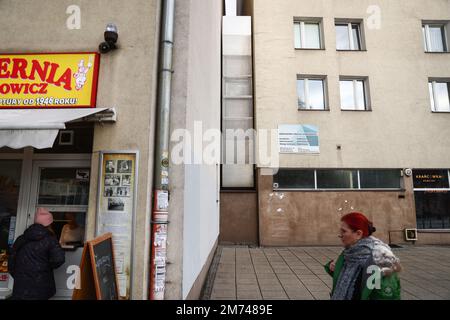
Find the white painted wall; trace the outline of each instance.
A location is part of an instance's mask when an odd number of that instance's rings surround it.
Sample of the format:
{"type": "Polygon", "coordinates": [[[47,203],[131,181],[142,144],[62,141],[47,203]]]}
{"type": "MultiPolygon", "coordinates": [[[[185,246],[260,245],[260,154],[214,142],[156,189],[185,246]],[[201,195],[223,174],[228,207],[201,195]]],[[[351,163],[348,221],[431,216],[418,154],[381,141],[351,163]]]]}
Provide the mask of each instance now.
{"type": "Polygon", "coordinates": [[[225,10],[226,16],[236,16],[237,12],[237,0],[225,0],[225,10]]]}
{"type": "MultiPolygon", "coordinates": [[[[186,128],[193,134],[195,121],[202,121],[203,130],[214,128],[220,129],[221,71],[221,33],[222,3],[218,0],[213,1],[191,0],[190,18],[188,70],[188,81],[186,113],[186,128]]],[[[183,265],[182,298],[186,298],[205,264],[219,235],[219,205],[217,201],[219,192],[219,165],[194,164],[185,166],[184,195],[183,265]]]]}

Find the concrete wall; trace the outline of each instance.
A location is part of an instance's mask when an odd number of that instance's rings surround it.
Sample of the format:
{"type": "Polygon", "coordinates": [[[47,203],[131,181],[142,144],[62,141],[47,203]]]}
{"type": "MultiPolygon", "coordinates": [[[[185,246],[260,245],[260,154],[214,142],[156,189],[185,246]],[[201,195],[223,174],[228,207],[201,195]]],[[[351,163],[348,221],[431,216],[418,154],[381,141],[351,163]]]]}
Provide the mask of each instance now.
{"type": "MultiPolygon", "coordinates": [[[[220,128],[221,56],[221,24],[222,10],[221,1],[215,1],[191,0],[190,21],[190,42],[189,53],[187,109],[186,128],[193,133],[194,121],[202,121],[204,130],[220,128]]],[[[185,192],[183,270],[183,298],[186,298],[194,283],[215,247],[219,232],[219,163],[210,165],[206,164],[185,166],[185,192]]]]}
{"type": "Polygon", "coordinates": [[[3,14],[0,24],[0,53],[25,52],[78,52],[97,51],[99,43],[104,41],[103,34],[107,23],[112,22],[118,26],[119,38],[117,50],[101,57],[97,104],[98,107],[115,107],[118,114],[118,120],[115,124],[95,125],[90,194],[87,231],[89,239],[93,237],[95,231],[98,164],[98,150],[140,150],[139,182],[137,196],[137,225],[134,235],[136,239],[132,299],[143,299],[147,297],[147,283],[148,275],[150,196],[152,182],[153,154],[153,141],[156,79],[157,41],[159,29],[158,0],[133,0],[125,2],[118,0],[24,0],[20,1],[6,0],[0,2],[0,10],[3,14]],[[66,10],[69,5],[78,5],[81,10],[81,30],[69,30],[66,26],[67,15],[66,10]]]}
{"type": "MultiPolygon", "coordinates": [[[[191,0],[189,1],[176,1],[175,47],[174,52],[174,79],[172,97],[171,131],[184,127],[193,135],[195,121],[202,121],[203,131],[212,128],[220,128],[220,101],[221,79],[220,75],[222,2],[218,0],[214,1],[191,0]]],[[[173,263],[167,266],[167,283],[165,295],[166,299],[179,299],[192,298],[194,294],[189,294],[193,286],[197,287],[196,281],[209,260],[210,253],[214,251],[219,232],[219,205],[217,201],[219,196],[219,167],[215,164],[188,164],[176,165],[171,162],[171,182],[170,221],[168,233],[168,260],[173,263]]],[[[171,148],[177,145],[177,142],[172,142],[171,148]]]]}
{"type": "Polygon", "coordinates": [[[403,234],[396,231],[408,228],[414,228],[416,224],[414,198],[412,190],[412,178],[405,178],[406,191],[402,192],[336,192],[332,191],[328,192],[274,192],[272,188],[273,177],[265,175],[258,175],[259,203],[260,245],[268,246],[329,245],[341,245],[338,237],[340,225],[340,219],[343,214],[353,211],[363,212],[374,224],[377,229],[375,236],[387,242],[389,241],[389,231],[395,231],[391,233],[391,239],[393,243],[404,243],[403,234]]]}
{"type": "Polygon", "coordinates": [[[235,244],[258,245],[258,194],[255,192],[249,192],[241,191],[237,192],[229,191],[221,191],[220,218],[220,229],[219,244],[235,244]]]}
{"type": "Polygon", "coordinates": [[[448,232],[439,233],[435,232],[421,232],[419,229],[418,236],[418,241],[416,241],[417,246],[418,245],[434,245],[439,244],[448,245],[450,242],[450,233],[448,232]]]}
{"type": "Polygon", "coordinates": [[[450,20],[450,0],[444,0],[374,0],[285,0],[276,4],[270,0],[254,0],[254,36],[256,128],[276,129],[279,124],[313,124],[318,126],[321,154],[317,156],[280,155],[280,167],[335,168],[343,167],[354,168],[400,168],[404,167],[427,168],[450,168],[450,145],[442,141],[450,135],[449,114],[432,113],[428,88],[428,77],[450,77],[450,55],[424,53],[421,23],[422,19],[439,20],[450,20]],[[336,52],[334,18],[362,18],[366,23],[369,16],[367,10],[371,5],[379,6],[381,15],[380,29],[370,29],[365,25],[366,52],[336,52]],[[327,75],[330,111],[313,112],[297,110],[296,74],[327,75]],[[346,112],[340,110],[339,75],[367,76],[369,80],[372,112],[346,112]],[[294,50],[293,17],[323,17],[325,50],[294,50]],[[342,145],[341,152],[336,149],[337,143],[342,145]]]}

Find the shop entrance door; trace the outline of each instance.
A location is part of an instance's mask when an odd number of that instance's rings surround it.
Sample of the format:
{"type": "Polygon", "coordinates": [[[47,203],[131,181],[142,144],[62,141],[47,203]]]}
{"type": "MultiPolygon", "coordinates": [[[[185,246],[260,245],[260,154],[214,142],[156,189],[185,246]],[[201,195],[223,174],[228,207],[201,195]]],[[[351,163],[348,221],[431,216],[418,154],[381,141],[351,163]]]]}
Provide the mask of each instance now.
{"type": "Polygon", "coordinates": [[[450,170],[444,169],[437,169],[427,170],[413,170],[414,182],[414,193],[416,209],[417,225],[417,229],[428,230],[435,230],[448,231],[450,228],[450,170]]]}
{"type": "Polygon", "coordinates": [[[37,208],[42,207],[46,208],[53,214],[54,220],[52,228],[58,240],[65,251],[66,263],[55,271],[56,292],[55,299],[70,299],[75,283],[75,273],[80,262],[85,236],[85,231],[89,192],[90,170],[90,160],[84,160],[70,161],[56,160],[54,161],[37,161],[33,162],[31,186],[26,228],[34,223],[34,216],[37,208]]]}

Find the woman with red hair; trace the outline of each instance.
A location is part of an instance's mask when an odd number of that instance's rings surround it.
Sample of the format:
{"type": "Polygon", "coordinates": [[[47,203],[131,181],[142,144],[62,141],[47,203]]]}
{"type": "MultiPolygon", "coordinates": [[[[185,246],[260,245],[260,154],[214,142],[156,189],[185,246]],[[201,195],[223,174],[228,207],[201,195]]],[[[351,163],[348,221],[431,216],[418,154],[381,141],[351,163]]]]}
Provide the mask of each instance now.
{"type": "Polygon", "coordinates": [[[333,277],[333,288],[331,294],[331,300],[400,300],[400,281],[397,273],[401,270],[399,260],[394,254],[389,246],[371,235],[376,231],[372,222],[367,219],[362,213],[357,212],[353,212],[343,216],[341,219],[340,238],[345,248],[337,260],[338,261],[331,261],[325,266],[325,270],[333,277]]]}

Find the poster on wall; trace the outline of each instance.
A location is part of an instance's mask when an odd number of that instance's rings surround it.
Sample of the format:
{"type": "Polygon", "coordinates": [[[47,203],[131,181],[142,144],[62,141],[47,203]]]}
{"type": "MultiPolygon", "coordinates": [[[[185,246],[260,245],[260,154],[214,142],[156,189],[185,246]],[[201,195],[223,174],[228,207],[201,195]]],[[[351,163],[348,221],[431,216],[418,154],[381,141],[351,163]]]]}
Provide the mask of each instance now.
{"type": "Polygon", "coordinates": [[[279,125],[278,129],[279,151],[282,154],[316,154],[320,153],[319,140],[319,130],[317,126],[311,125],[279,125]]]}
{"type": "Polygon", "coordinates": [[[153,226],[153,231],[152,256],[153,264],[151,270],[152,287],[151,298],[153,300],[164,300],[164,295],[166,275],[166,258],[167,254],[166,250],[167,244],[167,223],[154,223],[153,226]]]}
{"type": "Polygon", "coordinates": [[[99,53],[56,53],[46,54],[34,53],[32,54],[0,54],[0,109],[33,109],[56,108],[87,108],[96,106],[96,96],[99,64],[100,58],[99,53]]]}
{"type": "Polygon", "coordinates": [[[118,280],[119,294],[121,299],[130,299],[131,290],[132,268],[132,249],[134,245],[133,232],[134,219],[135,215],[137,179],[137,174],[138,166],[137,162],[138,152],[128,152],[100,152],[100,159],[98,200],[97,216],[96,237],[106,233],[112,233],[117,276],[118,280]]]}

